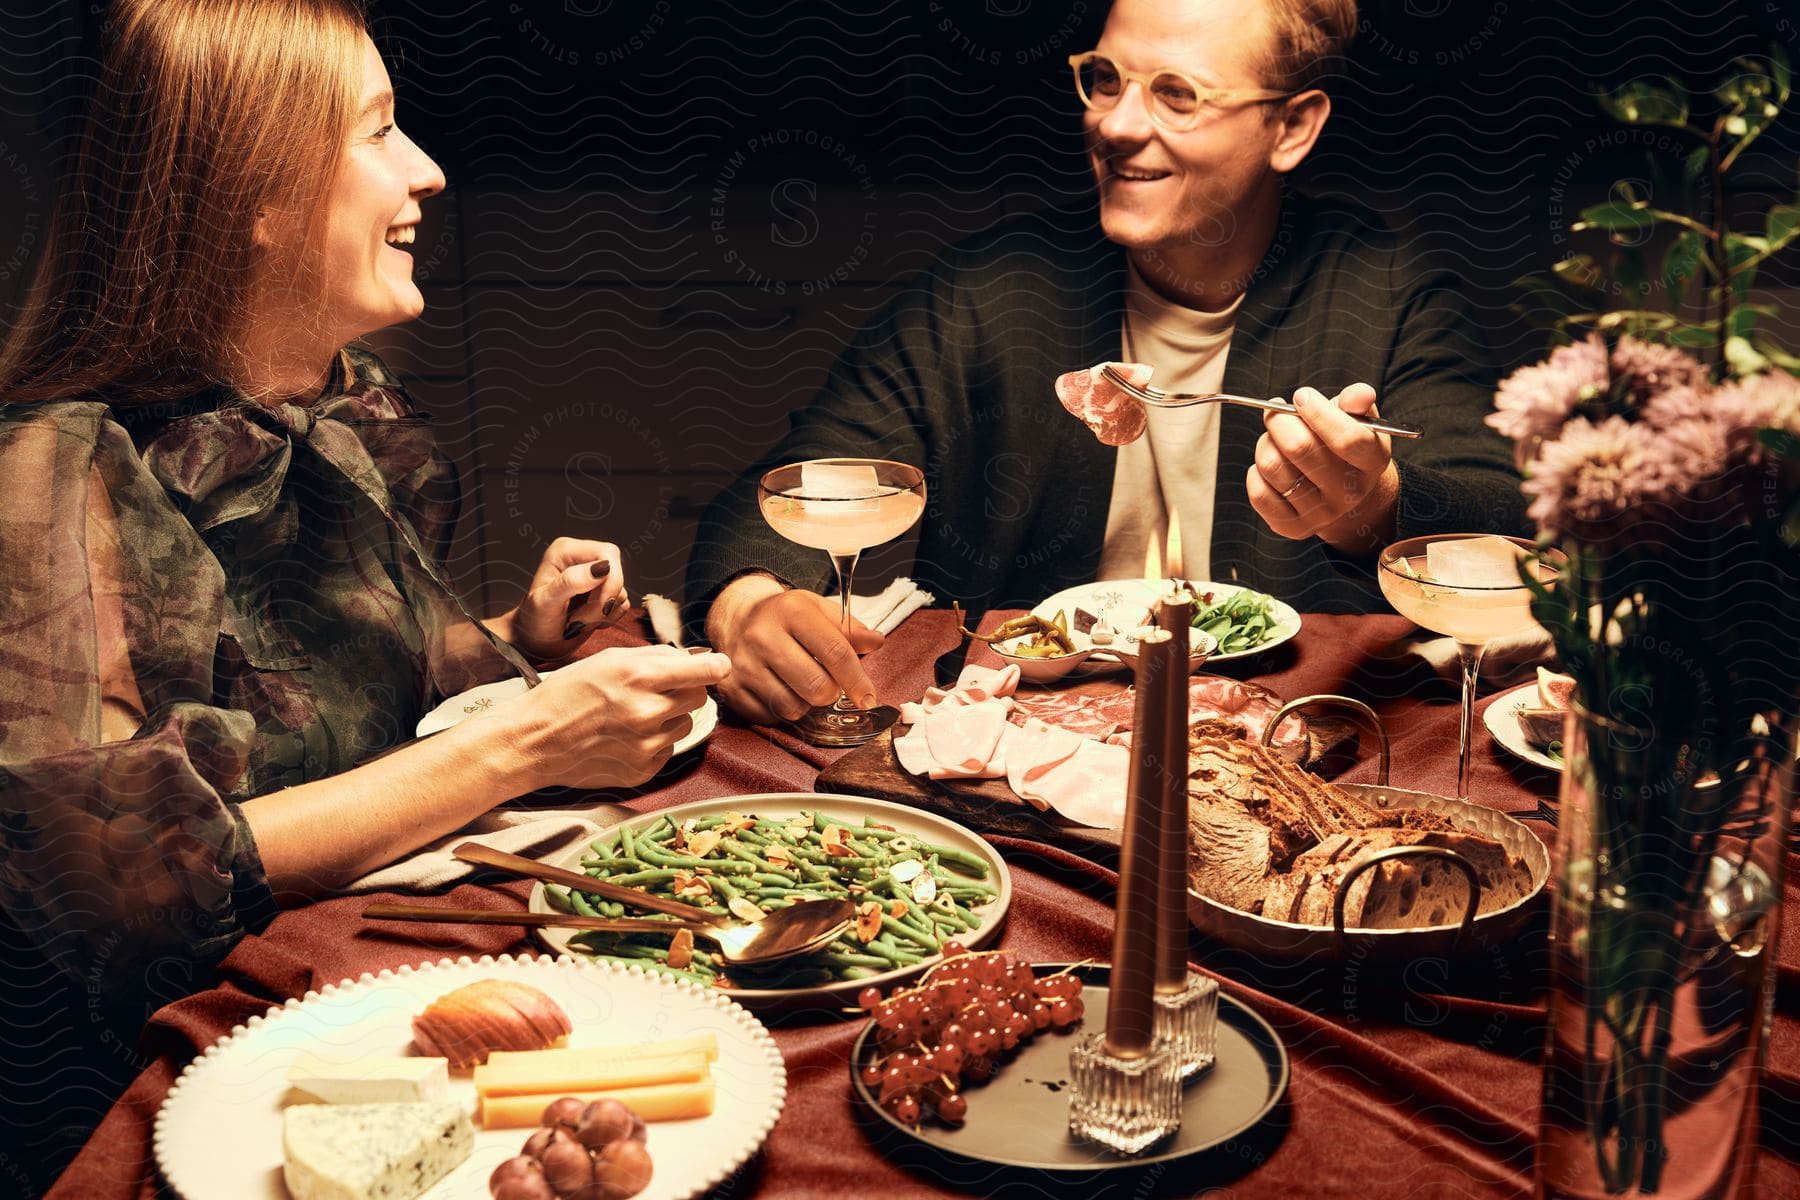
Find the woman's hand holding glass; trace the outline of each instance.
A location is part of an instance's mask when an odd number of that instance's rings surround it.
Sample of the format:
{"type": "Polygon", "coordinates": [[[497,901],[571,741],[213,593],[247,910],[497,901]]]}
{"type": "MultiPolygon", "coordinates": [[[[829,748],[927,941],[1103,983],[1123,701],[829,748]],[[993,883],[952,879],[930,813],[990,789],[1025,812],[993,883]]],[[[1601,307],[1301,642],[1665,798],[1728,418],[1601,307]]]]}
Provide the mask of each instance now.
{"type": "Polygon", "coordinates": [[[523,758],[528,791],[551,786],[586,788],[630,787],[648,780],[667,762],[676,743],[692,729],[691,713],[705,702],[707,688],[722,683],[731,673],[731,661],[717,652],[695,654],[666,646],[608,648],[557,671],[495,718],[509,722],[512,728],[497,733],[523,758]]]}

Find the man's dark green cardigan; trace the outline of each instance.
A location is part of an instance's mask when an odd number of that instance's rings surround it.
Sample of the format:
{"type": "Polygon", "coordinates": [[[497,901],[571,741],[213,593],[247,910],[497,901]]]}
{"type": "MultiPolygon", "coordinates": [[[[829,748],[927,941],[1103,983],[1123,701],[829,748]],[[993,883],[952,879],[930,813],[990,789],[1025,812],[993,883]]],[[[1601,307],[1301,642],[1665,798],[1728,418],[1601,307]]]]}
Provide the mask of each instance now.
{"type": "MultiPolygon", "coordinates": [[[[813,403],[794,416],[786,437],[710,507],[699,530],[687,580],[688,619],[696,624],[723,583],[753,567],[822,591],[830,578],[827,556],[787,543],[763,523],[756,502],[756,481],[771,465],[845,454],[896,459],[925,468],[929,493],[913,575],[923,587],[976,613],[995,607],[1028,607],[1060,588],[1093,579],[1101,549],[1118,456],[1061,407],[1052,383],[1063,372],[1119,358],[1125,253],[1101,235],[1092,209],[1017,217],[946,255],[851,342],[813,403]]],[[[1290,194],[1269,253],[1249,284],[1230,345],[1223,390],[1256,396],[1287,395],[1307,384],[1329,395],[1358,380],[1376,387],[1382,414],[1425,431],[1423,439],[1393,444],[1400,473],[1398,536],[1455,531],[1519,532],[1524,508],[1508,444],[1482,424],[1496,382],[1483,335],[1453,273],[1420,257],[1367,211],[1290,194]]],[[[1384,611],[1368,562],[1348,561],[1315,539],[1293,542],[1271,532],[1248,503],[1245,481],[1263,421],[1255,409],[1224,408],[1210,575],[1269,591],[1304,611],[1384,611]]]]}

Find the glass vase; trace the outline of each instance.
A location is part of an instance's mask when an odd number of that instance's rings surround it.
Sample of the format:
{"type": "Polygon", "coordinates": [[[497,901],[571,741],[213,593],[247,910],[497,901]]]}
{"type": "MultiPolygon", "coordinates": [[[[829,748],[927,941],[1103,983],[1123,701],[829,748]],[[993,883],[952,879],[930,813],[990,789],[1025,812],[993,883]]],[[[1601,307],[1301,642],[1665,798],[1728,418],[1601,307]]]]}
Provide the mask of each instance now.
{"type": "Polygon", "coordinates": [[[1552,925],[1553,980],[1534,1191],[1538,1197],[1725,1197],[1752,1194],[1758,1087],[1771,1019],[1783,878],[1794,785],[1795,719],[1779,707],[1753,712],[1725,703],[1696,717],[1692,703],[1659,704],[1640,695],[1632,706],[1641,719],[1622,721],[1574,705],[1566,721],[1557,878],[1552,925]]]}

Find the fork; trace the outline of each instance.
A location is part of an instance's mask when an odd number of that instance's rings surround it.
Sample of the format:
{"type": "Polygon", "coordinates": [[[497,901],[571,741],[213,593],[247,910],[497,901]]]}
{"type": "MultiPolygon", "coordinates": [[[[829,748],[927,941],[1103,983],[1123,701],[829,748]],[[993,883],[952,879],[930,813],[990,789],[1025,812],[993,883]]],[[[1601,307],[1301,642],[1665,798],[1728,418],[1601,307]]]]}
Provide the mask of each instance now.
{"type": "MultiPolygon", "coordinates": [[[[1268,411],[1297,415],[1296,409],[1291,402],[1279,399],[1263,399],[1223,393],[1197,394],[1163,392],[1159,389],[1136,385],[1109,363],[1102,366],[1102,374],[1109,381],[1148,406],[1175,409],[1210,403],[1230,403],[1268,411]]],[[[1402,438],[1419,438],[1421,431],[1379,420],[1352,416],[1352,420],[1374,431],[1402,438]]]]}

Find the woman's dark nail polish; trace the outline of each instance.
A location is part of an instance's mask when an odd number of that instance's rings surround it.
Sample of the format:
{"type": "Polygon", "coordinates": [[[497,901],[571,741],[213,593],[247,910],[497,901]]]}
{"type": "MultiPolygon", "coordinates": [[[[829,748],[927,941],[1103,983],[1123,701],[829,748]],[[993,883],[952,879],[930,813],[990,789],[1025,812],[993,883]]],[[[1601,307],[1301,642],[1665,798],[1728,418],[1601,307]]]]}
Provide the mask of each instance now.
{"type": "Polygon", "coordinates": [[[562,635],[564,640],[572,640],[584,633],[586,629],[585,622],[575,621],[569,623],[565,628],[562,635]]]}
{"type": "Polygon", "coordinates": [[[611,616],[618,608],[622,602],[622,598],[615,596],[604,603],[602,612],[604,616],[611,616]]]}
{"type": "Polygon", "coordinates": [[[602,560],[592,564],[590,568],[592,578],[599,579],[607,577],[610,573],[612,566],[609,560],[602,560]]]}

